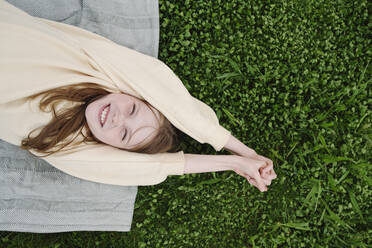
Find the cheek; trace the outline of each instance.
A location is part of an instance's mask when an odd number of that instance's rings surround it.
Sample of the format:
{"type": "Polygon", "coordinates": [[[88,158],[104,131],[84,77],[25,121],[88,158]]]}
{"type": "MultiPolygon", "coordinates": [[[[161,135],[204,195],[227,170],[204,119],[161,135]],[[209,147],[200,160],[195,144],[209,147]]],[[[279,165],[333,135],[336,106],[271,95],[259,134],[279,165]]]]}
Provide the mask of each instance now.
{"type": "Polygon", "coordinates": [[[85,110],[84,115],[86,121],[89,127],[90,127],[90,114],[88,113],[90,113],[89,109],[89,105],[85,110]]]}
{"type": "Polygon", "coordinates": [[[85,112],[85,115],[88,121],[91,122],[92,120],[93,115],[94,111],[94,103],[93,105],[92,103],[88,105],[85,112]]]}
{"type": "Polygon", "coordinates": [[[95,136],[100,140],[105,143],[112,145],[119,143],[120,139],[118,139],[119,133],[113,130],[109,132],[107,131],[100,131],[96,132],[95,136]]]}
{"type": "Polygon", "coordinates": [[[94,106],[95,105],[92,104],[88,105],[85,111],[85,119],[86,117],[87,124],[91,132],[97,139],[101,140],[100,138],[102,134],[97,129],[97,118],[95,115],[94,106]]]}
{"type": "Polygon", "coordinates": [[[87,123],[89,127],[92,131],[93,133],[94,131],[94,113],[91,108],[87,108],[85,112],[85,116],[87,123]]]}

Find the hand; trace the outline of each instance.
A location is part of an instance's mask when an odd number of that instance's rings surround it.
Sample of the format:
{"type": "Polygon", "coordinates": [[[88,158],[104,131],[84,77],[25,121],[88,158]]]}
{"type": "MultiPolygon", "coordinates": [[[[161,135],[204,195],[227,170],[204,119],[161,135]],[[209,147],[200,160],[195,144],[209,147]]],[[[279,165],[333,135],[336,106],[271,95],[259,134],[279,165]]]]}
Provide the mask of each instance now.
{"type": "Polygon", "coordinates": [[[254,155],[250,155],[249,158],[251,158],[267,162],[268,164],[265,168],[261,168],[260,170],[260,174],[262,178],[266,180],[270,180],[270,182],[277,177],[277,176],[273,168],[273,164],[272,160],[269,159],[263,156],[256,154],[254,155]]]}
{"type": "Polygon", "coordinates": [[[258,188],[262,192],[267,191],[267,186],[271,184],[271,180],[276,177],[275,171],[272,175],[273,170],[270,170],[270,165],[268,161],[259,157],[261,159],[257,159],[249,157],[237,156],[237,160],[236,165],[233,169],[236,173],[246,178],[250,184],[258,188]]]}
{"type": "MultiPolygon", "coordinates": [[[[227,143],[224,147],[227,150],[239,157],[243,157],[259,161],[266,163],[266,165],[258,169],[261,178],[265,183],[265,185],[270,185],[272,180],[276,178],[277,176],[273,168],[273,161],[265,157],[259,155],[252,149],[247,146],[232,135],[231,135],[227,143]]],[[[243,171],[236,169],[236,173],[248,179],[249,183],[255,186],[260,189],[258,182],[256,179],[246,175],[243,171]]]]}

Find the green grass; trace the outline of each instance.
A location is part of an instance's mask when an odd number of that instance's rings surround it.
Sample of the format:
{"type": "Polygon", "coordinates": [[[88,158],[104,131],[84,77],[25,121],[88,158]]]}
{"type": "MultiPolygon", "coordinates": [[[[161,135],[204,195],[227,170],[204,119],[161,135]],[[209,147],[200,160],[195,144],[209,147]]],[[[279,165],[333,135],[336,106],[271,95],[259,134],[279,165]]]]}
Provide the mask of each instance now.
{"type": "MultiPolygon", "coordinates": [[[[181,79],[192,95],[206,103],[216,111],[221,124],[247,145],[263,155],[272,159],[278,176],[267,193],[261,193],[240,176],[231,171],[171,176],[161,184],[139,188],[131,232],[80,232],[43,234],[0,232],[0,247],[178,247],[222,247],[366,247],[371,245],[371,187],[371,113],[371,57],[368,6],[367,0],[260,1],[240,0],[167,1],[159,0],[161,29],[159,59],[168,64],[181,79]]],[[[231,154],[226,151],[216,153],[209,144],[201,144],[184,134],[182,148],[185,153],[210,154],[231,154]]]]}

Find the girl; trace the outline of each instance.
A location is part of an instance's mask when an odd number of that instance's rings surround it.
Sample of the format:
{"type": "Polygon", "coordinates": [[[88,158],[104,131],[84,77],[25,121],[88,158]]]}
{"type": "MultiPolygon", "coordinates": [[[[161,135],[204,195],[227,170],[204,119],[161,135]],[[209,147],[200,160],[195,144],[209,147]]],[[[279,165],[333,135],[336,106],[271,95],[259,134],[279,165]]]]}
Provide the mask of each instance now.
{"type": "Polygon", "coordinates": [[[234,137],[230,132],[220,125],[214,111],[206,104],[191,96],[180,80],[167,65],[155,58],[117,44],[103,37],[77,27],[31,16],[4,1],[0,0],[0,73],[2,80],[0,87],[0,113],[1,119],[0,138],[29,151],[35,155],[43,158],[52,165],[70,175],[96,182],[120,185],[153,185],[164,181],[168,175],[182,175],[186,173],[195,173],[232,170],[244,177],[261,191],[266,191],[267,187],[276,176],[271,160],[257,154],[234,137]],[[209,155],[185,154],[177,150],[176,128],[202,143],[210,143],[217,152],[224,148],[235,155],[209,155]]]}

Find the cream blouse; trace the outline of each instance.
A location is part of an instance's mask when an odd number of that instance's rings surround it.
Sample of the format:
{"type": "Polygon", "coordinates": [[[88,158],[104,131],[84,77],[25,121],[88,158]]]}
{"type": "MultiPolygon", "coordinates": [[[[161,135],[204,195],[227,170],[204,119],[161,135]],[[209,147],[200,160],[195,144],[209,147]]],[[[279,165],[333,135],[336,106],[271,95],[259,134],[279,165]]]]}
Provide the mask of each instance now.
{"type": "MultiPolygon", "coordinates": [[[[220,125],[215,112],[206,104],[190,95],[182,82],[165,63],[155,58],[125,47],[101,36],[77,27],[32,16],[3,0],[0,0],[0,119],[0,138],[12,144],[20,146],[22,140],[35,128],[46,125],[52,117],[52,113],[41,112],[38,107],[39,97],[32,101],[25,101],[25,97],[48,89],[85,82],[95,83],[108,87],[114,93],[126,93],[147,101],[164,115],[175,127],[201,143],[209,143],[217,152],[222,149],[230,137],[230,132],[220,125]]],[[[43,158],[53,166],[70,175],[95,182],[118,185],[152,185],[160,183],[169,175],[184,175],[185,160],[183,151],[172,153],[146,154],[129,152],[104,144],[82,144],[71,151],[63,151],[43,158]]],[[[29,150],[35,155],[45,155],[29,150]]]]}

